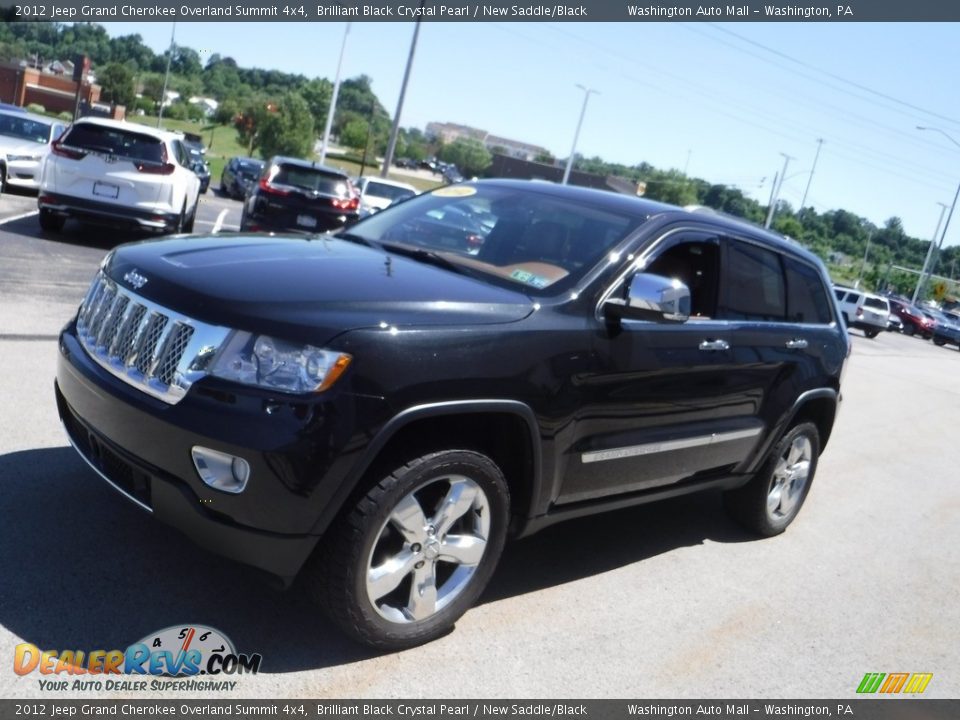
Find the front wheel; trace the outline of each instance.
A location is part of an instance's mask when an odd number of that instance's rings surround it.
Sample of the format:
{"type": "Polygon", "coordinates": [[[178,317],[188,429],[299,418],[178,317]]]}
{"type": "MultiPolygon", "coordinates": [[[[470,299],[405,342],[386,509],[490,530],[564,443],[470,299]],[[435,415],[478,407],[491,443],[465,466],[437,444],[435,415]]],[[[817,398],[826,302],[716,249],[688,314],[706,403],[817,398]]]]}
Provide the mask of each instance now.
{"type": "Polygon", "coordinates": [[[916,331],[915,327],[911,324],[908,323],[904,325],[903,332],[905,334],[908,336],[913,336],[916,331]]]}
{"type": "Polygon", "coordinates": [[[933,341],[935,345],[940,346],[944,346],[946,342],[945,338],[934,336],[933,341]]]}
{"type": "Polygon", "coordinates": [[[777,444],[767,461],[747,484],[734,490],[724,493],[724,504],[731,516],[746,528],[767,537],[782,533],[798,514],[806,497],[815,474],[820,448],[818,431],[814,423],[804,422],[792,427],[777,444]]]}
{"type": "Polygon", "coordinates": [[[503,548],[509,517],[509,492],[502,472],[490,458],[472,451],[452,450],[427,454],[398,468],[375,484],[332,528],[304,573],[308,591],[345,632],[361,642],[380,649],[398,650],[427,642],[445,634],[480,595],[490,579],[503,548]]]}

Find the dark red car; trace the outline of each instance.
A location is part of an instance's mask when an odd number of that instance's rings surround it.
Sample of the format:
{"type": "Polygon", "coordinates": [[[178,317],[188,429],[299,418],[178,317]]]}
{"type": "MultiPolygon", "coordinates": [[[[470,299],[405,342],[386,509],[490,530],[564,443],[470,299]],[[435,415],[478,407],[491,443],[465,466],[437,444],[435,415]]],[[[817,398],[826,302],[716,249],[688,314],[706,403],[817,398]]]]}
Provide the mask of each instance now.
{"type": "Polygon", "coordinates": [[[903,326],[902,332],[907,335],[920,335],[923,339],[928,340],[933,336],[935,322],[916,307],[901,300],[889,298],[891,312],[896,314],[901,319],[903,326]]]}

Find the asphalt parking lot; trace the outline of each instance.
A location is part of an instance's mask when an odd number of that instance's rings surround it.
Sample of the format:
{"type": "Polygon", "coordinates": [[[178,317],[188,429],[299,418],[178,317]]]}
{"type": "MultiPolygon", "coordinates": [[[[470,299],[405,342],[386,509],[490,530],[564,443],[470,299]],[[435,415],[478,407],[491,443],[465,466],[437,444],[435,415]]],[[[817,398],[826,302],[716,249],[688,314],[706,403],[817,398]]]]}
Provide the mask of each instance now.
{"type": "MultiPolygon", "coordinates": [[[[76,309],[103,254],[123,237],[69,223],[63,235],[43,236],[36,222],[34,197],[2,195],[0,204],[0,595],[0,697],[150,697],[126,692],[52,695],[40,689],[36,676],[18,677],[9,668],[16,644],[28,641],[43,649],[120,649],[153,631],[183,623],[202,623],[225,631],[241,651],[263,654],[261,674],[242,677],[227,697],[577,698],[708,697],[852,698],[865,672],[933,672],[925,697],[960,697],[960,485],[956,477],[960,461],[960,352],[888,332],[871,341],[854,332],[854,353],[844,378],[843,406],[805,507],[786,535],[762,541],[746,534],[723,515],[718,495],[703,495],[562,524],[508,546],[489,590],[451,634],[425,647],[390,655],[374,655],[340,637],[296,586],[285,594],[271,590],[246,569],[199,550],[174,531],[153,521],[102,483],[68,446],[58,420],[52,392],[58,330],[76,309]]],[[[207,193],[197,217],[197,232],[237,228],[240,204],[207,193]]]]}

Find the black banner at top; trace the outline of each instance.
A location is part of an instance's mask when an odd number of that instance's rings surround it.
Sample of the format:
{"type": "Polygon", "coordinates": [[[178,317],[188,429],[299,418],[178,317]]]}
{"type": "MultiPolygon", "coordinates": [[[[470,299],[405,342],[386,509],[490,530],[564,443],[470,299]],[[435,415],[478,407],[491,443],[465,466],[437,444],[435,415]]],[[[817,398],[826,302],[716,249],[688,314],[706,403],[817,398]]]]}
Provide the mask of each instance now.
{"type": "Polygon", "coordinates": [[[843,2],[785,2],[777,0],[718,3],[671,0],[660,2],[641,0],[568,0],[564,2],[441,0],[390,0],[363,2],[328,0],[246,0],[239,2],[215,0],[39,0],[35,2],[0,0],[5,16],[12,20],[75,21],[179,21],[257,21],[297,22],[310,21],[382,21],[407,22],[419,19],[435,22],[567,22],[662,22],[666,21],[755,22],[867,22],[960,21],[960,3],[943,0],[847,0],[843,2]]]}

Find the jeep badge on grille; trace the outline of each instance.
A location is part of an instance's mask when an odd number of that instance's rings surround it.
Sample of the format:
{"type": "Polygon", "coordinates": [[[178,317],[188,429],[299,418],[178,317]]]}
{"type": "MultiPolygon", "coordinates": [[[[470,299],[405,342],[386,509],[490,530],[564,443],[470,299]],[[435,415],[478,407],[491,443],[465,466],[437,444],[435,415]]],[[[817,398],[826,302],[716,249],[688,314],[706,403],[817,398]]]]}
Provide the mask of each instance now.
{"type": "Polygon", "coordinates": [[[127,272],[123,277],[124,281],[137,290],[143,287],[148,281],[148,279],[142,275],[135,269],[134,269],[127,272]]]}

